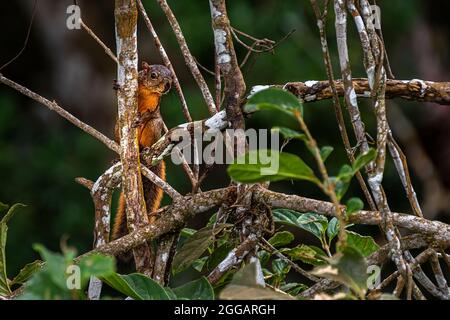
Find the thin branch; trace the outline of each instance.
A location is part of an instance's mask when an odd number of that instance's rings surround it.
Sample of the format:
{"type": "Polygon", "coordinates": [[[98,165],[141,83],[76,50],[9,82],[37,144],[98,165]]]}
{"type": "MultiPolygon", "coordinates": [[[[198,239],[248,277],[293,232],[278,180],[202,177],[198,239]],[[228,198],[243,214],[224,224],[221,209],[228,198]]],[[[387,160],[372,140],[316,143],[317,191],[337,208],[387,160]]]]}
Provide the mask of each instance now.
{"type": "Polygon", "coordinates": [[[159,52],[162,58],[165,65],[171,72],[173,76],[173,81],[174,85],[179,97],[182,106],[182,110],[185,117],[188,122],[191,122],[192,120],[182,89],[177,76],[170,60],[156,32],[147,14],[144,6],[141,0],[137,0],[138,7],[144,19],[146,25],[154,40],[155,45],[159,52]]]}
{"type": "Polygon", "coordinates": [[[172,29],[175,35],[181,50],[186,63],[198,85],[202,93],[204,99],[208,107],[210,114],[214,115],[217,111],[214,100],[206,83],[200,71],[197,66],[196,62],[189,49],[179,24],[176,18],[168,4],[166,0],[158,0],[159,5],[165,14],[172,29]]]}
{"type": "Polygon", "coordinates": [[[81,121],[77,118],[58,105],[55,101],[50,101],[25,87],[7,78],[0,74],[0,82],[5,84],[26,96],[45,106],[51,110],[54,111],[67,120],[76,126],[90,135],[94,137],[106,145],[110,149],[119,154],[119,145],[95,129],[81,121]]]}
{"type": "Polygon", "coordinates": [[[104,50],[107,55],[117,64],[119,64],[119,62],[117,58],[114,54],[109,47],[107,47],[95,33],[87,26],[81,18],[79,20],[82,27],[104,50]]]}

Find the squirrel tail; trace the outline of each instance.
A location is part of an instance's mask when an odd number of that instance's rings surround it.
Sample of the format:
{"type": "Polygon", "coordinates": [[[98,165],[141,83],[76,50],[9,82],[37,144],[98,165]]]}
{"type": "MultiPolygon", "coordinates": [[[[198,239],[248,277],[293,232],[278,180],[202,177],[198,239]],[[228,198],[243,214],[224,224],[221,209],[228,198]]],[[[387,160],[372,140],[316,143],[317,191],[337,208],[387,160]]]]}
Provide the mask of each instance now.
{"type": "MultiPolygon", "coordinates": [[[[163,195],[162,189],[158,187],[144,176],[142,175],[144,196],[146,203],[147,212],[153,212],[157,210],[160,206],[163,195]]],[[[118,205],[113,227],[111,240],[117,239],[129,233],[127,226],[126,213],[126,206],[125,197],[123,192],[121,192],[118,205]]],[[[164,161],[160,161],[156,166],[150,169],[164,181],[166,177],[165,172],[165,165],[164,161]]],[[[152,218],[149,214],[149,221],[152,222],[152,218]]]]}

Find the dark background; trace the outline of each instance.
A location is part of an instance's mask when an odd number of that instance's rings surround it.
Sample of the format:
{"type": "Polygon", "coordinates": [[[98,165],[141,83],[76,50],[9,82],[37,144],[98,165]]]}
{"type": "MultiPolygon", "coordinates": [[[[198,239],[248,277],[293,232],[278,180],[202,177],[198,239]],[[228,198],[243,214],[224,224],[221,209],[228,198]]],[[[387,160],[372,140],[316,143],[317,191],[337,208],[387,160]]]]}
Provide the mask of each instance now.
{"type": "MultiPolygon", "coordinates": [[[[82,252],[89,250],[92,244],[93,206],[88,190],[73,181],[80,176],[95,180],[111,163],[116,156],[103,145],[51,111],[5,86],[0,84],[0,201],[10,204],[20,202],[29,205],[10,222],[7,256],[9,276],[14,275],[24,264],[38,257],[32,249],[32,243],[40,242],[53,250],[59,250],[61,239],[68,235],[68,243],[82,252]]],[[[59,104],[77,117],[111,137],[117,108],[112,82],[116,77],[116,65],[84,30],[70,30],[66,29],[67,7],[73,1],[39,0],[35,19],[26,49],[18,59],[1,71],[6,76],[59,104]]],[[[256,37],[278,40],[295,28],[293,35],[277,47],[274,54],[253,55],[243,69],[248,89],[257,84],[282,84],[286,82],[326,79],[317,29],[309,0],[278,0],[231,1],[227,2],[231,25],[256,37]]],[[[445,81],[450,80],[449,23],[450,1],[380,0],[384,38],[394,74],[399,79],[417,79],[445,81]]],[[[450,141],[450,107],[433,104],[396,100],[388,102],[390,120],[394,132],[410,160],[413,182],[428,218],[450,222],[450,208],[447,189],[450,185],[450,141]],[[404,116],[420,138],[416,141],[408,140],[409,131],[404,125],[404,116]],[[422,147],[425,153],[416,152],[422,147]]],[[[206,67],[213,69],[214,52],[208,1],[168,1],[180,23],[192,54],[206,67]]],[[[148,13],[173,63],[194,119],[207,117],[207,110],[194,80],[186,67],[169,25],[155,1],[145,1],[148,13]]],[[[23,46],[33,6],[32,0],[0,1],[0,66],[10,60],[23,46]]],[[[320,145],[333,145],[335,150],[327,162],[331,174],[335,174],[341,165],[347,162],[330,101],[305,105],[307,123],[320,145]]],[[[79,1],[84,22],[115,52],[113,1],[79,1]]],[[[401,184],[391,161],[387,165],[384,183],[392,211],[411,212],[401,184]]],[[[162,114],[169,128],[184,121],[177,96],[174,90],[162,101],[162,114]]],[[[153,64],[161,62],[143,22],[139,19],[139,58],[153,64]]],[[[349,47],[354,77],[364,77],[360,44],[352,20],[349,24],[349,47]]],[[[299,182],[273,183],[272,189],[322,199],[326,199],[312,184],[299,182]]],[[[269,128],[275,125],[296,126],[290,120],[266,111],[247,121],[247,127],[269,128]]],[[[182,193],[190,192],[190,184],[181,169],[169,164],[168,181],[182,193]]],[[[227,185],[228,181],[224,167],[217,167],[203,185],[203,190],[227,185]]],[[[334,14],[330,7],[328,35],[336,77],[339,77],[334,26],[334,14]]],[[[368,131],[375,137],[374,119],[369,102],[361,102],[361,109],[368,131]]],[[[313,163],[300,144],[292,144],[287,150],[302,155],[307,162],[313,163]]],[[[362,196],[354,180],[347,196],[362,196]]],[[[244,58],[246,50],[236,43],[239,59],[244,58]]],[[[205,220],[201,217],[190,223],[195,227],[201,227],[205,220]]],[[[363,233],[376,234],[377,228],[360,228],[363,233]]],[[[213,78],[204,72],[205,78],[213,90],[213,78]]]]}

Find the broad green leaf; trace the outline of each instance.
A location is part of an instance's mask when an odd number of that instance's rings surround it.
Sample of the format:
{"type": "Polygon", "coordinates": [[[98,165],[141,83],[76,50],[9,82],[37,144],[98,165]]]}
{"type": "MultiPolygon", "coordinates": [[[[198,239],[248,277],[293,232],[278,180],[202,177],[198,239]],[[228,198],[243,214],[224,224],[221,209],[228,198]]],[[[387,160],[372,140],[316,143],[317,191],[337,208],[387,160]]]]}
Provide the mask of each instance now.
{"type": "Polygon", "coordinates": [[[264,250],[259,250],[257,254],[258,257],[262,266],[265,266],[269,260],[271,256],[271,254],[270,253],[264,250]]]}
{"type": "Polygon", "coordinates": [[[306,135],[292,129],[284,127],[274,127],[270,130],[273,131],[279,131],[280,134],[286,139],[296,139],[304,141],[306,140],[306,135]]]}
{"type": "Polygon", "coordinates": [[[329,265],[318,267],[311,273],[317,276],[328,278],[339,282],[354,290],[360,297],[364,297],[366,289],[367,272],[366,274],[367,266],[366,261],[359,251],[350,246],[346,246],[341,252],[339,252],[329,259],[329,265]]]}
{"type": "Polygon", "coordinates": [[[299,245],[299,246],[292,248],[282,250],[282,253],[287,255],[293,261],[297,261],[299,260],[305,263],[310,264],[314,266],[319,266],[325,264],[326,254],[319,248],[312,246],[308,246],[304,244],[299,245]]]}
{"type": "Polygon", "coordinates": [[[325,232],[327,228],[328,222],[327,218],[322,215],[317,214],[313,213],[300,213],[292,210],[286,209],[277,209],[273,211],[274,221],[277,222],[301,228],[313,234],[320,240],[322,239],[322,236],[325,232]]]}
{"type": "Polygon", "coordinates": [[[45,268],[42,270],[47,273],[48,273],[53,282],[62,288],[66,288],[66,274],[65,276],[66,268],[66,260],[64,256],[58,253],[50,251],[40,244],[36,244],[32,247],[38,252],[45,262],[45,268]]]}
{"type": "Polygon", "coordinates": [[[377,154],[375,149],[371,148],[364,154],[360,154],[355,160],[352,166],[353,172],[355,173],[370,162],[374,160],[376,158],[377,154]]]}
{"type": "Polygon", "coordinates": [[[209,257],[207,256],[200,258],[195,260],[192,264],[192,266],[196,271],[201,272],[202,272],[203,268],[209,257]]]}
{"type": "Polygon", "coordinates": [[[328,243],[332,243],[330,242],[336,237],[339,232],[339,222],[337,218],[335,217],[333,217],[329,222],[327,229],[328,243]]]}
{"type": "Polygon", "coordinates": [[[319,239],[323,238],[322,237],[325,233],[328,225],[328,221],[327,218],[322,215],[314,213],[306,213],[302,215],[297,219],[297,224],[303,229],[308,231],[314,235],[319,239]]]}
{"type": "Polygon", "coordinates": [[[287,245],[293,241],[294,239],[294,235],[291,233],[287,231],[282,231],[275,233],[268,241],[273,247],[279,247],[287,245]]]}
{"type": "Polygon", "coordinates": [[[186,238],[188,238],[192,236],[197,230],[189,228],[183,228],[180,233],[180,236],[186,238]]]}
{"type": "Polygon", "coordinates": [[[333,147],[329,146],[325,146],[320,149],[320,153],[322,161],[325,162],[334,149],[333,147]]]}
{"type": "Polygon", "coordinates": [[[169,298],[169,300],[189,300],[187,299],[181,298],[177,298],[177,297],[173,291],[172,288],[166,287],[165,286],[165,291],[169,298]]]}
{"type": "Polygon", "coordinates": [[[85,283],[87,283],[91,276],[99,277],[106,277],[111,274],[115,272],[115,261],[113,257],[107,256],[100,254],[93,254],[88,256],[87,256],[80,260],[78,264],[80,268],[81,272],[81,282],[83,287],[85,283]]]}
{"type": "Polygon", "coordinates": [[[268,110],[281,111],[290,115],[293,115],[293,111],[302,112],[302,106],[299,100],[291,93],[278,88],[267,88],[269,89],[262,90],[252,95],[248,100],[244,107],[244,112],[253,112],[261,110],[268,110]]]}
{"type": "Polygon", "coordinates": [[[23,284],[36,272],[42,267],[44,263],[40,260],[37,260],[24,266],[12,281],[11,280],[10,286],[16,285],[23,284]]]}
{"type": "Polygon", "coordinates": [[[300,283],[288,283],[280,287],[281,290],[291,295],[295,296],[297,295],[308,288],[309,287],[304,284],[300,283]]]}
{"type": "Polygon", "coordinates": [[[347,183],[350,182],[354,174],[354,172],[351,166],[347,165],[343,165],[340,170],[338,175],[337,179],[347,183]]]}
{"type": "MultiPolygon", "coordinates": [[[[67,250],[64,256],[59,253],[51,252],[43,246],[39,244],[35,244],[33,247],[40,255],[45,262],[41,268],[37,270],[25,284],[25,288],[24,293],[17,299],[24,300],[66,300],[83,298],[84,295],[82,291],[77,288],[76,273],[77,268],[68,269],[69,266],[74,264],[70,261],[74,256],[74,251],[67,250]],[[76,276],[71,279],[75,281],[69,281],[69,276],[76,276]],[[75,286],[70,288],[69,284],[75,286]]],[[[81,285],[81,280],[79,284],[81,285]]]]}
{"type": "Polygon", "coordinates": [[[258,284],[257,275],[257,266],[255,262],[252,262],[240,270],[235,274],[231,283],[222,290],[219,299],[232,300],[290,300],[295,299],[291,296],[268,288],[258,284]]]}
{"type": "Polygon", "coordinates": [[[346,212],[347,216],[348,216],[354,213],[363,209],[364,208],[364,204],[362,200],[356,197],[353,197],[348,200],[346,204],[346,212]]]}
{"type": "Polygon", "coordinates": [[[211,225],[203,228],[198,231],[185,241],[184,245],[178,250],[174,258],[173,265],[173,272],[176,273],[180,272],[188,267],[197,259],[201,256],[215,239],[215,236],[228,226],[231,226],[228,224],[219,224],[215,226],[211,225]]]}
{"type": "Polygon", "coordinates": [[[183,299],[183,298],[191,300],[214,300],[214,291],[211,285],[205,277],[199,279],[188,283],[176,288],[172,289],[173,293],[176,295],[177,299],[183,299]]]}
{"type": "Polygon", "coordinates": [[[350,231],[347,231],[347,244],[358,251],[362,256],[367,257],[379,249],[379,247],[373,239],[372,237],[368,236],[363,236],[354,232],[350,231]]]}
{"type": "Polygon", "coordinates": [[[276,259],[272,261],[272,269],[275,274],[282,276],[286,275],[290,270],[291,267],[285,260],[281,259],[276,259]]]}
{"type": "Polygon", "coordinates": [[[271,181],[290,180],[294,179],[301,180],[306,180],[318,184],[319,180],[314,174],[313,170],[300,158],[296,155],[284,152],[280,153],[274,150],[269,150],[261,149],[259,150],[252,150],[240,157],[232,164],[228,168],[228,173],[233,180],[245,183],[253,183],[265,181],[271,181]]]}
{"type": "Polygon", "coordinates": [[[157,282],[146,276],[142,274],[136,273],[131,274],[127,275],[121,275],[116,273],[113,273],[101,279],[111,287],[125,295],[130,297],[136,300],[169,300],[169,296],[163,287],[160,286],[157,282]]]}
{"type": "Polygon", "coordinates": [[[229,252],[233,249],[234,249],[234,243],[232,242],[226,242],[215,249],[211,255],[210,255],[208,260],[207,262],[207,266],[208,270],[212,270],[221,262],[226,258],[229,252]]]}
{"type": "Polygon", "coordinates": [[[5,204],[1,203],[0,206],[0,211],[2,212],[8,210],[6,214],[2,218],[0,221],[0,296],[7,296],[11,294],[11,290],[8,281],[6,270],[6,247],[8,227],[7,224],[9,221],[17,211],[17,210],[21,208],[26,207],[25,205],[20,203],[16,204],[9,208],[9,206],[5,204]]]}

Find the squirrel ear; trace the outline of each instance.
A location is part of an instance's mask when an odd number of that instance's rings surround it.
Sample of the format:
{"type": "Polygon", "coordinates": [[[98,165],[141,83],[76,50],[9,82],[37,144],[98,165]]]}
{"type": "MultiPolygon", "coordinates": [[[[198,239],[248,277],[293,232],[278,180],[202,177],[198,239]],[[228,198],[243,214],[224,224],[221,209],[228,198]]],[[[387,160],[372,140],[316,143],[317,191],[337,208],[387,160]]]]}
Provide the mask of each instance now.
{"type": "Polygon", "coordinates": [[[149,70],[150,68],[150,66],[147,62],[143,61],[142,64],[142,68],[145,70],[149,70]]]}

